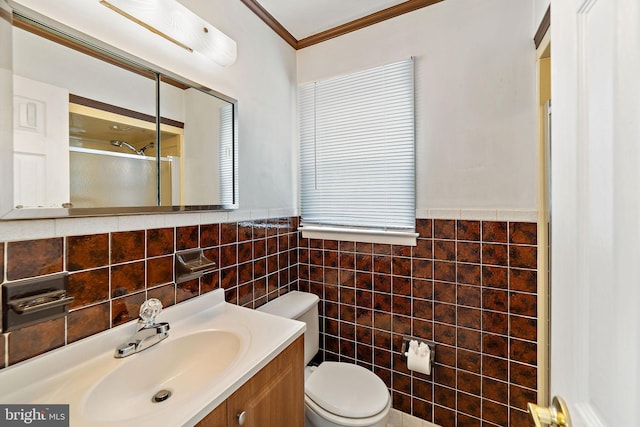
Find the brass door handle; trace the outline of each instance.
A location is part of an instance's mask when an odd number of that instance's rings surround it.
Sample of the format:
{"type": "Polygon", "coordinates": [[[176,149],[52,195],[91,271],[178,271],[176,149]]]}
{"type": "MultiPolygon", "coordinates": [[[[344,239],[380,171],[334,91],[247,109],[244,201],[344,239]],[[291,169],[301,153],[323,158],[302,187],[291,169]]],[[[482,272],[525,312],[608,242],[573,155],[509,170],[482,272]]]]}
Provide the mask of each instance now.
{"type": "Polygon", "coordinates": [[[543,425],[547,425],[555,427],[571,427],[571,420],[569,414],[568,408],[564,400],[561,397],[557,396],[553,398],[552,405],[548,407],[541,407],[532,403],[528,403],[528,410],[533,420],[536,427],[542,427],[543,425]]]}

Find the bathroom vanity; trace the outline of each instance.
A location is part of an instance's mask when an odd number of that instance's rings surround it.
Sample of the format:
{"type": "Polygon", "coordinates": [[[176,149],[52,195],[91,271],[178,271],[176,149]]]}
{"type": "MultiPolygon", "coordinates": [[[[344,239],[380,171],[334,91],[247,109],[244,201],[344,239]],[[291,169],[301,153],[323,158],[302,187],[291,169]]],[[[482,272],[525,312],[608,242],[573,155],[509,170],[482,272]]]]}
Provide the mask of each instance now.
{"type": "Polygon", "coordinates": [[[164,310],[158,316],[158,321],[170,323],[169,337],[145,350],[123,358],[114,358],[115,349],[136,332],[136,322],[128,323],[0,371],[0,399],[3,404],[68,404],[70,425],[74,427],[143,426],[261,426],[300,427],[304,425],[303,342],[304,324],[224,302],[224,289],[217,290],[164,310]],[[156,398],[168,391],[170,397],[156,398]]]}
{"type": "Polygon", "coordinates": [[[249,427],[270,426],[304,426],[304,407],[300,398],[304,394],[303,383],[303,338],[300,337],[249,380],[223,403],[216,408],[202,420],[195,427],[230,427],[240,425],[249,427]]]}

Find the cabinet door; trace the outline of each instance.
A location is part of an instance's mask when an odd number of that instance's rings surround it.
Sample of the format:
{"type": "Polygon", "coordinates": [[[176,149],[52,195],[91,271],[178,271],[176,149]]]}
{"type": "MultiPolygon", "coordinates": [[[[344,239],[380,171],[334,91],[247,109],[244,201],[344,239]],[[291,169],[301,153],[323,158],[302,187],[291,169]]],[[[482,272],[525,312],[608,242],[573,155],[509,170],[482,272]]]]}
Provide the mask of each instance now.
{"type": "Polygon", "coordinates": [[[271,362],[261,370],[227,400],[227,414],[228,426],[259,427],[275,426],[282,427],[304,427],[304,384],[303,337],[300,337],[271,362]],[[243,413],[242,422],[238,419],[243,413]]]}
{"type": "Polygon", "coordinates": [[[194,426],[196,427],[227,427],[226,410],[226,401],[222,403],[212,411],[203,419],[194,426]]]}

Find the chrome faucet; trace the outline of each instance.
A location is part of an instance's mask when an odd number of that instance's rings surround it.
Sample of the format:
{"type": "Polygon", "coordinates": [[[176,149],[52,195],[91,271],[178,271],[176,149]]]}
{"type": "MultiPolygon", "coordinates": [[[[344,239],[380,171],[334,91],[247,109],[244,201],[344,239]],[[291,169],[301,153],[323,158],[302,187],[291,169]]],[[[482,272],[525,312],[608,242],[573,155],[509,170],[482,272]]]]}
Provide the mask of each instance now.
{"type": "Polygon", "coordinates": [[[168,322],[156,323],[155,320],[156,316],[162,311],[162,305],[159,299],[151,298],[143,303],[140,309],[138,322],[137,324],[138,328],[136,333],[126,342],[117,347],[114,356],[116,358],[123,358],[135,353],[142,351],[158,343],[168,337],[168,332],[170,327],[168,322]]]}

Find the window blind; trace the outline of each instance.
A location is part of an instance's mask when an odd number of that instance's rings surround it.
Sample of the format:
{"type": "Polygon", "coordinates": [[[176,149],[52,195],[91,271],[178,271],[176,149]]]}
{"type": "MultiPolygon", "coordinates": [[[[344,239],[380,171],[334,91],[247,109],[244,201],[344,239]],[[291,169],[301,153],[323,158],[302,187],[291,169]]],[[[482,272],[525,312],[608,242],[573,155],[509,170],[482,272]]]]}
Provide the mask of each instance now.
{"type": "Polygon", "coordinates": [[[301,208],[303,225],[324,225],[402,231],[413,231],[415,227],[415,174],[413,61],[410,59],[331,79],[300,85],[299,92],[301,155],[301,208]]]}
{"type": "Polygon", "coordinates": [[[233,105],[229,104],[220,108],[220,147],[219,156],[220,178],[220,202],[224,205],[234,204],[234,179],[230,178],[234,175],[233,164],[233,144],[234,140],[233,105]]]}

